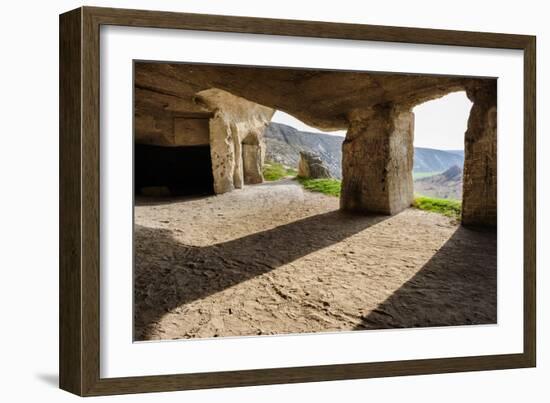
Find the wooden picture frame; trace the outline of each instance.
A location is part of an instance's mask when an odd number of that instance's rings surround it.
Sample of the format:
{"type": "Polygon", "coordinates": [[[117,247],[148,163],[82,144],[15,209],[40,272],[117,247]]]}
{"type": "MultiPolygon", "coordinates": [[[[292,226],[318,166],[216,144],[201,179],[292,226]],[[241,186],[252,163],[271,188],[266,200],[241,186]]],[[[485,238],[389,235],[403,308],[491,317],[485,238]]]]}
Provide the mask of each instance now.
{"type": "Polygon", "coordinates": [[[533,367],[536,362],[535,260],[536,252],[536,146],[535,142],[536,84],[536,42],[534,36],[319,22],[286,20],[86,7],[82,7],[60,15],[60,296],[60,388],[78,395],[85,396],[195,389],[411,375],[533,367]],[[113,378],[100,378],[99,253],[100,238],[99,105],[99,34],[101,25],[112,25],[226,32],[359,40],[524,50],[524,305],[523,354],[511,354],[367,363],[247,370],[220,372],[113,378]]]}

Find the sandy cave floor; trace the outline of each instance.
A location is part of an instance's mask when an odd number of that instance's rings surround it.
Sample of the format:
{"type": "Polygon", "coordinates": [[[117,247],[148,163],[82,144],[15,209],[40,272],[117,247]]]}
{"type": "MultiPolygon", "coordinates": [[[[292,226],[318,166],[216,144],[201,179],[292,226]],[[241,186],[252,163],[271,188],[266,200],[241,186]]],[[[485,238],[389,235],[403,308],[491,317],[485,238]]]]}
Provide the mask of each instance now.
{"type": "Polygon", "coordinates": [[[395,216],[360,216],[338,212],[339,199],[303,190],[294,180],[284,180],[254,186],[222,195],[191,199],[138,199],[135,211],[134,323],[136,340],[168,339],[410,327],[496,323],[496,232],[474,231],[458,226],[447,217],[410,208],[395,216]]]}

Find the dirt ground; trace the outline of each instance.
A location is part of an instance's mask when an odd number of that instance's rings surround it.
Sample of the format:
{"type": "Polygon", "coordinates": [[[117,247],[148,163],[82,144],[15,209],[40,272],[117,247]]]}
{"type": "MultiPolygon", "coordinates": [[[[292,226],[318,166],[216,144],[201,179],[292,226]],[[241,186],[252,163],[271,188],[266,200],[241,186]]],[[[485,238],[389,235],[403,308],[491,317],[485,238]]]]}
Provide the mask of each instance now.
{"type": "Polygon", "coordinates": [[[135,247],[134,306],[135,340],[146,340],[251,335],[408,327],[496,323],[496,233],[471,230],[458,226],[445,216],[413,209],[409,209],[395,216],[357,216],[338,212],[338,199],[304,190],[294,181],[285,180],[253,186],[222,195],[191,199],[138,199],[135,211],[135,247]]]}

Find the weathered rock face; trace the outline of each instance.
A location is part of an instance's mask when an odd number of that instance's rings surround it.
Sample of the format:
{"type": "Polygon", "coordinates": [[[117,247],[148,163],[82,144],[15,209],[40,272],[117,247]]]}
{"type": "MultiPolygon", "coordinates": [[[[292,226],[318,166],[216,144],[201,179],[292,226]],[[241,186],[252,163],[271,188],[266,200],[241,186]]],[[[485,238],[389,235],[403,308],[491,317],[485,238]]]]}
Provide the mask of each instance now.
{"type": "Polygon", "coordinates": [[[344,136],[340,136],[321,133],[306,132],[300,131],[290,126],[272,121],[267,127],[264,133],[266,144],[266,160],[287,166],[297,168],[300,160],[300,151],[308,151],[319,155],[329,170],[333,178],[341,179],[342,143],[344,140],[344,136]]]}
{"type": "Polygon", "coordinates": [[[300,158],[298,166],[298,176],[305,178],[319,179],[322,178],[331,178],[331,175],[327,166],[323,162],[320,156],[310,152],[302,151],[300,153],[300,158]]]}
{"type": "Polygon", "coordinates": [[[262,147],[258,144],[249,144],[243,143],[242,146],[243,171],[245,184],[257,184],[263,182],[263,176],[262,171],[263,165],[264,151],[262,147]]]}
{"type": "Polygon", "coordinates": [[[496,95],[497,91],[496,81],[490,81],[482,85],[480,85],[467,89],[467,95],[473,103],[468,122],[468,126],[465,136],[465,159],[464,168],[463,191],[462,222],[466,225],[488,225],[495,226],[497,222],[497,99],[496,95]]]}
{"type": "Polygon", "coordinates": [[[413,199],[413,181],[412,176],[414,115],[410,110],[401,108],[391,104],[376,107],[355,116],[352,122],[343,145],[343,162],[342,166],[343,176],[342,186],[341,209],[358,212],[374,212],[386,214],[394,214],[410,206],[413,199]]]}
{"type": "Polygon", "coordinates": [[[135,102],[135,143],[173,147],[209,145],[212,159],[212,172],[214,179],[214,191],[218,194],[241,188],[244,183],[259,183],[263,181],[262,168],[265,151],[265,143],[263,133],[275,110],[263,106],[209,85],[198,80],[190,80],[176,72],[168,77],[148,70],[149,63],[136,63],[135,102]],[[177,76],[179,85],[173,86],[172,79],[177,76]]]}
{"type": "MultiPolygon", "coordinates": [[[[158,112],[169,112],[176,115],[183,111],[199,113],[206,112],[195,102],[194,95],[201,91],[214,88],[220,89],[252,102],[289,113],[311,126],[326,130],[344,130],[349,127],[350,115],[357,109],[366,110],[377,105],[391,103],[407,108],[423,102],[441,97],[451,92],[463,90],[467,84],[484,81],[482,79],[428,75],[317,70],[294,68],[263,68],[239,66],[154,63],[141,62],[135,64],[136,100],[136,114],[140,116],[140,121],[149,119],[148,127],[153,127],[156,134],[168,127],[168,123],[157,117],[158,112]]],[[[145,135],[137,121],[135,134],[138,139],[145,135]]]]}
{"type": "Polygon", "coordinates": [[[210,89],[196,93],[196,102],[202,104],[205,108],[214,111],[214,115],[210,120],[210,145],[215,193],[220,194],[242,187],[244,183],[259,183],[263,181],[262,170],[264,150],[263,132],[274,112],[273,110],[248,101],[218,89],[210,89]]]}

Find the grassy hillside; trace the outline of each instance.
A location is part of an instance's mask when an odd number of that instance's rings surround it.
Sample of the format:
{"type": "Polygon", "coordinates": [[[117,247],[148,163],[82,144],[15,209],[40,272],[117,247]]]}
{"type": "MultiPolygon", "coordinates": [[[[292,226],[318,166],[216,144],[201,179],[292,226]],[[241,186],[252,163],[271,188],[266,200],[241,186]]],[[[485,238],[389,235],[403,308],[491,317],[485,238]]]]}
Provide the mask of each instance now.
{"type": "Polygon", "coordinates": [[[282,179],[286,177],[295,176],[297,175],[297,171],[295,169],[289,168],[281,164],[277,163],[266,163],[263,167],[263,175],[265,180],[270,181],[274,181],[282,179]]]}
{"type": "MultiPolygon", "coordinates": [[[[460,219],[461,213],[461,202],[457,200],[447,199],[440,199],[416,195],[412,205],[414,207],[422,210],[441,214],[454,219],[460,219]]],[[[310,179],[297,177],[296,179],[301,183],[304,188],[310,191],[319,192],[330,196],[339,197],[341,193],[341,181],[337,179],[310,179]]]]}
{"type": "Polygon", "coordinates": [[[297,177],[297,179],[302,185],[306,189],[311,191],[318,192],[332,196],[339,197],[341,192],[341,181],[337,179],[313,179],[297,177]]]}
{"type": "MultiPolygon", "coordinates": [[[[277,163],[264,164],[263,174],[266,181],[274,181],[289,177],[293,177],[307,190],[324,194],[335,197],[339,197],[341,193],[341,180],[332,178],[326,179],[314,179],[298,177],[296,170],[277,163]]],[[[461,201],[450,199],[443,199],[428,197],[420,195],[415,195],[412,207],[431,212],[442,214],[448,217],[459,220],[461,216],[461,201]]]]}
{"type": "Polygon", "coordinates": [[[451,218],[460,219],[461,213],[461,202],[457,200],[447,199],[441,199],[422,196],[418,196],[414,198],[413,207],[423,210],[437,213],[442,214],[451,218]]]}

